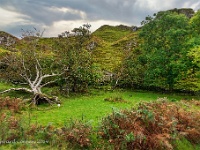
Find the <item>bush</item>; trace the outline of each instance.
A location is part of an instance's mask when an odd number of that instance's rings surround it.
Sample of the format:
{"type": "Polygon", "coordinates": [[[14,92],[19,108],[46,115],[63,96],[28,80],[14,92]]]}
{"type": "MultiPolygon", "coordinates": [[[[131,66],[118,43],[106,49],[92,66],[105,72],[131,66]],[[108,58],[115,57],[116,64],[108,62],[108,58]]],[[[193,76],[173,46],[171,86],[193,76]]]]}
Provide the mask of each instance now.
{"type": "Polygon", "coordinates": [[[190,112],[185,110],[174,103],[168,101],[164,98],[152,103],[142,103],[136,108],[131,109],[133,110],[127,111],[128,110],[118,112],[114,112],[109,116],[104,119],[102,125],[101,129],[100,134],[102,138],[107,140],[114,145],[115,149],[139,149],[143,150],[148,149],[173,149],[177,146],[171,142],[172,141],[183,138],[187,139],[190,142],[194,144],[200,144],[200,112],[194,111],[196,112],[190,112]]]}
{"type": "Polygon", "coordinates": [[[24,106],[22,102],[23,102],[23,100],[19,98],[13,98],[7,97],[3,98],[5,97],[0,97],[0,106],[1,110],[5,109],[3,110],[7,109],[11,110],[13,112],[19,112],[24,106]]]}
{"type": "Polygon", "coordinates": [[[72,148],[88,148],[91,144],[90,136],[92,132],[92,129],[90,125],[85,124],[81,122],[76,121],[72,123],[71,126],[67,127],[63,127],[61,130],[57,130],[60,131],[57,133],[61,134],[61,136],[64,140],[66,142],[70,144],[68,145],[72,148]]]}
{"type": "Polygon", "coordinates": [[[20,127],[20,120],[19,120],[14,116],[10,113],[8,112],[6,113],[0,113],[0,141],[11,141],[20,139],[21,132],[20,127]]]}
{"type": "Polygon", "coordinates": [[[123,98],[119,96],[117,96],[113,97],[105,98],[104,101],[106,101],[116,103],[127,103],[127,101],[123,99],[123,98]]]}

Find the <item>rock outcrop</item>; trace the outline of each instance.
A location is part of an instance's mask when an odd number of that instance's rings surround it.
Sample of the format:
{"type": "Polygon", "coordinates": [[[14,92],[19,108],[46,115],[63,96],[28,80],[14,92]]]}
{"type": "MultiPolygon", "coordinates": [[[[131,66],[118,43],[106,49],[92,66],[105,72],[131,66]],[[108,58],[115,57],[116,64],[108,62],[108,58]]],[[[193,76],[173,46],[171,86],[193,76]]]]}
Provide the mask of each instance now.
{"type": "MultiPolygon", "coordinates": [[[[179,8],[173,8],[175,9],[166,10],[170,12],[175,12],[179,14],[183,14],[187,16],[189,18],[191,18],[195,13],[195,11],[193,9],[189,8],[183,8],[177,9],[179,8]]],[[[164,12],[167,12],[165,11],[161,11],[157,13],[157,17],[164,12]]]]}

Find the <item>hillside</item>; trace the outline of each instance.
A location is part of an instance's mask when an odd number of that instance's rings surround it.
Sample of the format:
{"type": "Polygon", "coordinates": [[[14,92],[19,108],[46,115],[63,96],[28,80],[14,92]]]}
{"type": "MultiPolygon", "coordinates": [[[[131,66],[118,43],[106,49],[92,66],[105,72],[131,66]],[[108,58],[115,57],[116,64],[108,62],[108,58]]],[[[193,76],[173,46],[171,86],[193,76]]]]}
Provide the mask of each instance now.
{"type": "MultiPolygon", "coordinates": [[[[120,64],[122,60],[130,50],[137,46],[137,39],[138,31],[134,31],[134,27],[130,27],[122,25],[116,26],[103,25],[98,29],[94,32],[92,34],[90,40],[85,43],[85,48],[87,49],[91,49],[92,55],[92,57],[97,66],[98,66],[103,70],[108,71],[112,71],[120,64]]],[[[0,46],[2,50],[1,51],[5,49],[11,48],[14,44],[15,48],[20,49],[24,47],[24,39],[20,40],[13,36],[5,32],[1,31],[0,36],[2,40],[0,46]],[[7,43],[11,43],[11,45],[7,45],[7,43]]],[[[52,48],[52,43],[56,41],[58,39],[56,38],[41,38],[39,42],[40,48],[41,46],[43,50],[49,50],[51,46],[52,48]]],[[[75,42],[73,38],[71,38],[71,42],[75,42]]]]}
{"type": "Polygon", "coordinates": [[[5,48],[7,48],[17,43],[19,40],[18,38],[6,32],[2,31],[0,31],[0,47],[5,48]]]}
{"type": "Polygon", "coordinates": [[[11,37],[15,39],[16,41],[18,38],[6,32],[2,31],[0,31],[0,37],[11,37]]]}
{"type": "Polygon", "coordinates": [[[133,31],[133,28],[121,25],[119,26],[114,26],[104,25],[98,29],[92,34],[92,38],[91,40],[97,45],[93,52],[93,57],[96,63],[104,70],[108,71],[112,71],[120,64],[122,60],[125,56],[127,52],[131,50],[135,47],[137,46],[137,38],[138,32],[133,31]]]}

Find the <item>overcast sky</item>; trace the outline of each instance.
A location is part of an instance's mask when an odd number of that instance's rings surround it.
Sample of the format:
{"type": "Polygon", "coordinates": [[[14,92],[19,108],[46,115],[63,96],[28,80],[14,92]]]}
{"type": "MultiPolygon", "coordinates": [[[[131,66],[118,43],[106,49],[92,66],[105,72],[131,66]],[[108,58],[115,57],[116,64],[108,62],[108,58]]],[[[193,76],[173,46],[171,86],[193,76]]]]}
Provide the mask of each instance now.
{"type": "Polygon", "coordinates": [[[176,8],[192,8],[196,10],[200,9],[200,0],[0,0],[0,30],[2,30],[12,34],[20,38],[21,33],[21,29],[33,29],[33,26],[39,30],[45,29],[44,36],[56,36],[64,31],[70,31],[74,28],[83,25],[84,23],[88,23],[92,25],[91,31],[94,31],[102,25],[108,24],[109,25],[118,25],[122,24],[131,26],[134,25],[140,26],[140,22],[148,15],[152,15],[157,12],[161,10],[166,10],[176,8]]]}

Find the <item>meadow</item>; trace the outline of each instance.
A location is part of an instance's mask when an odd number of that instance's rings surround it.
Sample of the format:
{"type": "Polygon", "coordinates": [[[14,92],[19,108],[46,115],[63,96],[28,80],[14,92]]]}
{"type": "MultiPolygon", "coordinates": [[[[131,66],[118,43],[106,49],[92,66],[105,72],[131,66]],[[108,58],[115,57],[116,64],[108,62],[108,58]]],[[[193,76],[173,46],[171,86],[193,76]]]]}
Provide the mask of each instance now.
{"type": "MultiPolygon", "coordinates": [[[[52,106],[48,104],[39,105],[37,108],[31,109],[24,111],[24,114],[28,116],[31,115],[31,120],[33,123],[37,123],[41,125],[46,125],[50,124],[57,127],[63,125],[71,120],[85,120],[90,121],[92,125],[97,126],[103,117],[105,117],[110,114],[114,110],[129,109],[135,106],[141,102],[151,102],[161,98],[165,97],[172,101],[178,101],[184,99],[188,100],[193,98],[198,99],[198,96],[193,96],[181,94],[173,93],[175,94],[170,94],[160,93],[145,91],[140,91],[126,90],[122,89],[110,90],[108,86],[107,88],[101,89],[91,89],[88,93],[78,94],[73,94],[73,93],[68,96],[64,96],[60,95],[59,98],[61,102],[60,108],[56,104],[52,106]],[[117,99],[122,99],[123,101],[108,101],[104,100],[110,98],[117,99]]],[[[27,96],[22,93],[16,92],[10,92],[12,93],[4,94],[4,96],[17,97],[21,97],[26,98],[27,96]]],[[[13,87],[11,85],[2,83],[0,85],[0,90],[3,89],[13,87]]],[[[51,93],[56,88],[44,88],[45,93],[51,93]]]]}
{"type": "Polygon", "coordinates": [[[35,110],[31,111],[31,113],[39,124],[46,125],[51,124],[57,126],[62,125],[67,122],[68,122],[72,119],[77,120],[86,120],[91,122],[94,126],[98,125],[102,118],[106,116],[116,109],[120,110],[123,109],[129,109],[133,107],[141,102],[148,101],[148,102],[153,101],[154,101],[159,98],[166,97],[170,99],[171,100],[178,100],[183,99],[183,97],[187,99],[191,99],[191,97],[183,96],[174,94],[170,95],[166,94],[159,94],[157,93],[140,91],[136,92],[128,90],[104,91],[93,90],[88,94],[84,94],[83,96],[79,95],[73,96],[68,98],[62,97],[60,97],[62,103],[61,104],[61,108],[56,105],[50,108],[45,106],[39,106],[38,110],[35,110]],[[126,101],[123,102],[113,102],[105,101],[106,98],[120,98],[126,101]]]}
{"type": "MultiPolygon", "coordinates": [[[[102,126],[106,128],[105,118],[121,111],[130,111],[136,108],[141,104],[145,102],[151,103],[156,102],[157,99],[167,99],[171,102],[184,107],[190,110],[199,111],[200,108],[199,105],[191,105],[191,107],[187,107],[190,103],[186,104],[187,100],[189,102],[193,99],[200,99],[199,95],[193,96],[185,94],[175,93],[165,94],[167,93],[161,93],[146,91],[139,91],[133,90],[119,89],[111,90],[108,86],[97,89],[91,88],[88,93],[80,94],[71,94],[67,96],[59,95],[58,96],[61,101],[60,107],[56,104],[54,105],[44,104],[34,107],[29,106],[26,103],[24,108],[18,112],[10,113],[17,118],[21,118],[20,122],[21,128],[17,129],[25,128],[22,130],[29,130],[28,132],[33,132],[33,138],[27,137],[25,136],[24,140],[26,139],[30,139],[34,140],[39,139],[47,139],[51,142],[47,144],[32,144],[28,143],[24,144],[3,144],[0,148],[13,149],[34,149],[45,149],[50,147],[53,149],[59,149],[59,143],[54,144],[55,133],[57,133],[57,130],[65,128],[66,132],[70,132],[64,135],[70,135],[72,130],[77,134],[73,135],[75,139],[71,141],[68,139],[71,143],[71,146],[62,144],[61,148],[66,147],[69,149],[93,149],[97,148],[102,149],[106,148],[108,149],[112,149],[115,147],[110,146],[108,142],[102,142],[97,134],[102,126]],[[80,142],[79,135],[84,137],[85,141],[80,142]],[[185,100],[186,102],[181,102],[179,105],[180,100],[185,100]],[[89,135],[90,142],[87,141],[89,135]],[[100,143],[103,147],[99,146],[100,143]],[[47,138],[46,135],[50,136],[47,138]],[[89,144],[91,141],[92,145],[89,144]],[[86,129],[90,128],[90,130],[86,129]]],[[[191,143],[184,139],[176,142],[176,147],[178,150],[185,149],[190,149],[199,148],[196,144],[195,148],[191,143]]],[[[8,97],[8,96],[12,98],[17,97],[25,98],[30,96],[23,93],[13,92],[1,95],[4,97],[8,97]]],[[[4,83],[0,83],[0,91],[6,88],[15,87],[15,85],[4,83]]],[[[45,88],[45,93],[51,93],[57,90],[55,87],[53,88],[45,88]]],[[[26,133],[25,131],[17,131],[22,135],[26,133]]],[[[63,138],[59,139],[62,143],[63,138]]],[[[3,112],[7,112],[5,109],[3,112]]],[[[9,135],[11,133],[6,133],[9,135]]],[[[69,138],[68,136],[64,138],[69,138]]],[[[9,123],[9,116],[8,121],[9,123]]]]}

